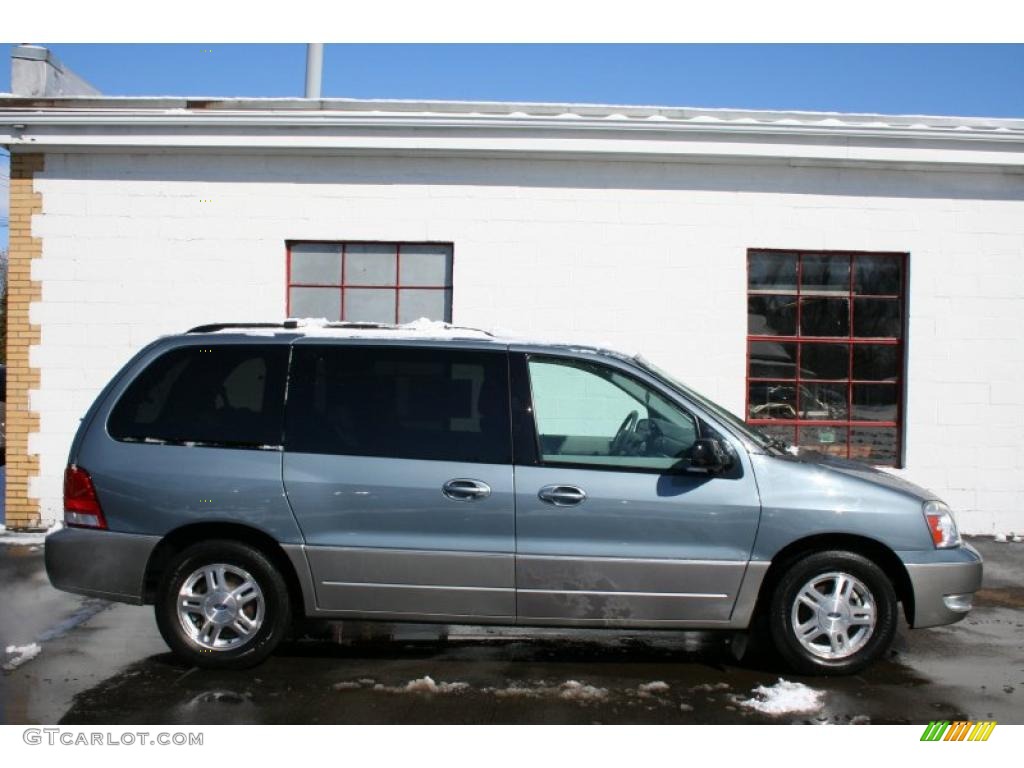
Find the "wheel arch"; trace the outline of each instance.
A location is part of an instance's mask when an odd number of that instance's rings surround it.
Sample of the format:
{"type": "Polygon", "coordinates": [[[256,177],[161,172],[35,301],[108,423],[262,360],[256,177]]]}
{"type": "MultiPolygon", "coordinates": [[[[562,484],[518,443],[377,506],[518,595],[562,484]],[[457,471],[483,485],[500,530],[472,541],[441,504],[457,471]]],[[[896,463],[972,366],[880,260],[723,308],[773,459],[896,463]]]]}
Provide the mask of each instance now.
{"type": "Polygon", "coordinates": [[[270,559],[285,580],[296,617],[303,612],[305,602],[301,582],[292,562],[278,541],[263,531],[244,524],[225,522],[204,522],[182,526],[165,535],[154,549],[148,560],[143,581],[143,599],[146,604],[154,603],[160,581],[168,565],[177,554],[194,544],[215,539],[226,539],[247,544],[259,550],[270,559]]]}
{"type": "Polygon", "coordinates": [[[865,536],[843,533],[822,533],[804,537],[788,544],[775,554],[760,586],[754,612],[755,617],[762,615],[767,608],[776,585],[789,567],[799,559],[813,553],[831,550],[842,550],[858,554],[874,562],[888,577],[901,604],[907,622],[912,624],[914,613],[914,594],[912,584],[906,568],[894,551],[879,541],[865,536]]]}

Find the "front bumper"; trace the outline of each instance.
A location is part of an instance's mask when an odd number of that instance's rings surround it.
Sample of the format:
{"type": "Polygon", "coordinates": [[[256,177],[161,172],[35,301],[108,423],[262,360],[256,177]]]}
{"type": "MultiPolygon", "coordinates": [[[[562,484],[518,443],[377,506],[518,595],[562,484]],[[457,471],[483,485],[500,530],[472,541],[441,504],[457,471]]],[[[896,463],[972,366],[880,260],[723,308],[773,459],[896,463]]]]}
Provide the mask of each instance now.
{"type": "Polygon", "coordinates": [[[48,576],[54,587],[64,591],[121,602],[140,604],[144,602],[144,577],[151,553],[161,537],[79,528],[65,528],[45,537],[45,563],[48,576]]]}
{"type": "Polygon", "coordinates": [[[976,550],[967,544],[952,550],[936,550],[936,560],[929,562],[919,557],[914,558],[917,562],[904,562],[914,592],[914,606],[911,627],[921,628],[955,623],[965,618],[970,610],[973,594],[981,587],[983,571],[982,558],[976,550]]]}

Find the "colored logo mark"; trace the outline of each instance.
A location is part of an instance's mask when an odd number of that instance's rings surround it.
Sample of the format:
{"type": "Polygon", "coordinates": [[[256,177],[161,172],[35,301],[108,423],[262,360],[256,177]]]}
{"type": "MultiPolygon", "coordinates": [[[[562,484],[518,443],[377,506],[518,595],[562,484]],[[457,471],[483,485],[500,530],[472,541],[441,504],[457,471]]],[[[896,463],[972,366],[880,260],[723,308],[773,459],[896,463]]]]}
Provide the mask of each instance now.
{"type": "Polygon", "coordinates": [[[998,722],[995,721],[938,721],[930,721],[921,737],[920,741],[987,741],[998,722]]]}

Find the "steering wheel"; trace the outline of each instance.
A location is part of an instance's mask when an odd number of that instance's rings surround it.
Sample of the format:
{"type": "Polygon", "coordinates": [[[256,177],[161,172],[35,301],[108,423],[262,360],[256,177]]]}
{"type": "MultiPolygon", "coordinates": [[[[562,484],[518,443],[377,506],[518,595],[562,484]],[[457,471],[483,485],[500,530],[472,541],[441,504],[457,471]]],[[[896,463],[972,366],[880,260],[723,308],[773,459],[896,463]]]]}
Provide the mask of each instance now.
{"type": "Polygon", "coordinates": [[[634,431],[639,421],[639,412],[633,409],[625,418],[616,433],[610,444],[610,453],[617,456],[623,448],[628,435],[634,431]]]}

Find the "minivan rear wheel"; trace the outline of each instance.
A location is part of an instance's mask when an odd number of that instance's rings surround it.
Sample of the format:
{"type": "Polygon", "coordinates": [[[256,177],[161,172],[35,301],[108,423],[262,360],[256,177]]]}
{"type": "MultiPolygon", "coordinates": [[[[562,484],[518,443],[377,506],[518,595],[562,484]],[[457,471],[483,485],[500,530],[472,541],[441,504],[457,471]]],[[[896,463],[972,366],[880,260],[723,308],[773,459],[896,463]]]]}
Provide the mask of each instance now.
{"type": "Polygon", "coordinates": [[[192,545],[176,555],[169,564],[158,588],[155,609],[157,623],[164,640],[177,655],[197,666],[209,668],[236,669],[250,667],[260,663],[273,652],[289,628],[290,610],[288,589],[283,577],[263,552],[247,544],[228,540],[215,540],[192,545]]]}
{"type": "Polygon", "coordinates": [[[785,661],[797,672],[813,675],[840,675],[857,673],[883,655],[891,645],[897,625],[897,597],[889,578],[874,562],[858,554],[845,551],[824,551],[799,559],[784,572],[772,597],[768,618],[769,629],[775,646],[785,661]]]}

